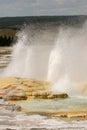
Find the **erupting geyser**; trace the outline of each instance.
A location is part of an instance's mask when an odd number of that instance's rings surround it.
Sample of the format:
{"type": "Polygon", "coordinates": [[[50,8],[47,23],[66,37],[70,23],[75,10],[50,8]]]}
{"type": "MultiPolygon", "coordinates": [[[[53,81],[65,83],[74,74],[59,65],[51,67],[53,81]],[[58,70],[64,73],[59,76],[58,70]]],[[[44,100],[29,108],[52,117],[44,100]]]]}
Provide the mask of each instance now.
{"type": "Polygon", "coordinates": [[[86,23],[80,28],[68,28],[64,27],[59,29],[57,35],[56,32],[54,36],[54,32],[47,30],[42,30],[42,31],[38,29],[27,27],[21,31],[18,35],[18,39],[16,45],[14,45],[13,50],[11,63],[9,65],[5,70],[3,74],[3,76],[16,76],[34,78],[47,80],[52,82],[55,84],[52,89],[52,90],[59,91],[65,91],[72,92],[73,86],[75,90],[75,88],[74,83],[79,82],[87,81],[87,33],[87,27],[86,23]]]}

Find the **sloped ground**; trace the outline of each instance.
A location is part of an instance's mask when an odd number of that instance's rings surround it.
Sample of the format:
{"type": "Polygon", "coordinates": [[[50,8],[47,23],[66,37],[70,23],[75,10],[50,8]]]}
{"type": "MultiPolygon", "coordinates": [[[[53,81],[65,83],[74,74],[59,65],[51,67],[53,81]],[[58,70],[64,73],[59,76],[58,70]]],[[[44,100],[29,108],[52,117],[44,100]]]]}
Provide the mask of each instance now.
{"type": "Polygon", "coordinates": [[[8,77],[4,78],[0,78],[0,97],[4,99],[5,100],[10,100],[14,101],[21,100],[39,99],[47,99],[62,98],[67,98],[68,96],[68,94],[64,93],[55,93],[50,91],[51,83],[46,81],[33,79],[24,78],[12,77],[8,77]]]}

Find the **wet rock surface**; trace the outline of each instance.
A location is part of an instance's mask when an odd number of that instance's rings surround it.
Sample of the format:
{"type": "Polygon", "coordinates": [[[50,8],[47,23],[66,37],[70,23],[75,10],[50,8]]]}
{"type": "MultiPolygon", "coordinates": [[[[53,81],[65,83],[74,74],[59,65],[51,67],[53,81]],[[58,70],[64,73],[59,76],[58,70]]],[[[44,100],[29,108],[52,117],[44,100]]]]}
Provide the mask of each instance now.
{"type": "Polygon", "coordinates": [[[69,107],[70,103],[68,105],[68,100],[66,101],[67,105],[65,108],[65,106],[61,104],[62,101],[62,100],[67,99],[70,99],[67,97],[69,97],[67,93],[55,92],[50,91],[51,83],[46,81],[33,79],[24,78],[14,77],[3,77],[5,78],[0,78],[0,98],[4,100],[5,102],[9,102],[12,104],[2,104],[0,105],[5,107],[3,108],[14,111],[16,110],[19,111],[30,112],[34,113],[34,112],[38,113],[40,109],[41,114],[42,113],[44,113],[46,109],[46,115],[48,114],[55,117],[62,117],[66,118],[75,117],[82,117],[87,118],[87,110],[85,108],[87,107],[83,104],[82,103],[83,107],[81,108],[79,107],[79,103],[78,105],[78,109],[79,108],[82,110],[77,109],[77,106],[75,111],[74,109],[74,113],[73,110],[72,104],[71,104],[70,108],[66,109],[67,106],[68,107],[69,107]],[[55,100],[56,102],[54,106],[50,105],[52,104],[52,100],[54,104],[55,100]],[[56,105],[56,103],[58,104],[59,102],[59,105],[56,105]],[[84,105],[86,107],[83,109],[84,105]],[[17,106],[15,105],[13,104],[17,104],[17,106]],[[41,104],[43,105],[39,106],[41,104]],[[64,109],[62,108],[63,106],[64,108],[64,109]],[[58,99],[63,99],[61,100],[58,99]],[[51,104],[48,103],[50,102],[51,104]],[[32,104],[33,102],[33,106],[32,104]],[[62,109],[62,113],[61,111],[62,109]],[[23,101],[25,102],[22,102],[23,101]],[[38,102],[38,105],[37,104],[38,102]],[[36,109],[33,109],[34,108],[36,109]]]}
{"type": "MultiPolygon", "coordinates": [[[[35,129],[48,129],[46,130],[55,129],[53,128],[57,129],[62,128],[62,125],[67,124],[68,124],[67,128],[70,127],[71,122],[73,124],[74,124],[77,126],[72,127],[73,129],[78,126],[76,125],[78,124],[75,124],[75,122],[73,123],[73,120],[72,120],[68,123],[67,119],[66,121],[62,121],[61,119],[50,117],[50,118],[46,116],[42,116],[38,114],[24,114],[24,113],[19,111],[19,113],[16,109],[14,110],[13,111],[13,107],[18,107],[13,104],[10,104],[3,101],[4,105],[4,107],[0,107],[0,130],[9,129],[20,130],[24,129],[28,130],[35,129]],[[59,124],[58,126],[59,122],[61,122],[60,125],[59,124]]],[[[80,121],[75,120],[76,122],[77,123],[80,121]]],[[[82,118],[81,122],[83,120],[82,118]]],[[[80,126],[78,127],[79,129],[80,127],[80,126]]],[[[82,126],[81,127],[82,129],[82,126]]],[[[85,129],[85,126],[84,127],[85,129]]]]}
{"type": "Polygon", "coordinates": [[[82,118],[75,118],[71,119],[63,118],[50,117],[42,115],[36,114],[24,114],[26,113],[10,110],[8,109],[7,111],[6,107],[0,107],[0,130],[40,130],[38,129],[43,130],[69,130],[67,129],[72,130],[86,130],[87,128],[87,120],[82,118]]]}
{"type": "Polygon", "coordinates": [[[0,78],[0,97],[5,99],[6,100],[14,100],[12,101],[19,100],[25,100],[29,99],[27,100],[34,99],[48,99],[63,98],[68,98],[68,94],[64,93],[55,93],[50,91],[50,87],[51,83],[46,81],[42,81],[34,79],[27,79],[12,77],[8,77],[4,78],[0,78]]]}
{"type": "Polygon", "coordinates": [[[6,104],[5,103],[4,107],[6,110],[17,111],[21,111],[21,106],[14,104],[8,104],[10,103],[6,104]]]}

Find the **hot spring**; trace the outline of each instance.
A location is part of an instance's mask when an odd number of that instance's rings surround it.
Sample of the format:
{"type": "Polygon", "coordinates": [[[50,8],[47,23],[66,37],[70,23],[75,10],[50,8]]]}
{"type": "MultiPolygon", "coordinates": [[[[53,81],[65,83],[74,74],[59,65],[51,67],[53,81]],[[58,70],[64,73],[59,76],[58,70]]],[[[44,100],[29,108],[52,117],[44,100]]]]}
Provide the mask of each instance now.
{"type": "MultiPolygon", "coordinates": [[[[46,80],[52,82],[51,91],[60,92],[65,92],[69,94],[70,98],[58,101],[59,100],[49,101],[45,101],[37,103],[39,101],[28,102],[25,103],[24,107],[32,107],[37,110],[40,109],[40,110],[44,109],[49,110],[47,109],[52,109],[54,112],[54,107],[57,110],[65,110],[66,112],[66,106],[68,106],[68,109],[71,110],[73,109],[73,105],[76,106],[77,104],[76,110],[81,108],[83,111],[87,110],[86,98],[87,94],[87,42],[87,23],[85,22],[82,26],[78,28],[66,26],[59,27],[53,28],[52,26],[51,30],[48,26],[48,28],[31,26],[26,26],[22,28],[20,32],[18,32],[17,37],[17,41],[15,45],[13,47],[12,58],[10,63],[8,66],[1,75],[1,77],[7,76],[26,77],[36,79],[46,80]],[[65,109],[61,109],[62,106],[65,109]],[[37,104],[36,106],[33,104],[37,104]]],[[[20,104],[23,105],[23,102],[20,104]]]]}
{"type": "Polygon", "coordinates": [[[75,88],[74,83],[86,82],[87,80],[87,43],[86,45],[87,38],[87,24],[85,23],[81,28],[77,28],[63,27],[58,28],[58,31],[54,32],[51,30],[42,29],[42,30],[36,28],[32,26],[27,26],[20,31],[17,35],[18,37],[17,42],[13,47],[12,58],[11,62],[5,70],[2,76],[11,76],[24,77],[40,79],[46,80],[50,81],[54,83],[54,85],[52,88],[53,91],[68,91],[72,93],[72,89],[74,90],[75,88]]]}

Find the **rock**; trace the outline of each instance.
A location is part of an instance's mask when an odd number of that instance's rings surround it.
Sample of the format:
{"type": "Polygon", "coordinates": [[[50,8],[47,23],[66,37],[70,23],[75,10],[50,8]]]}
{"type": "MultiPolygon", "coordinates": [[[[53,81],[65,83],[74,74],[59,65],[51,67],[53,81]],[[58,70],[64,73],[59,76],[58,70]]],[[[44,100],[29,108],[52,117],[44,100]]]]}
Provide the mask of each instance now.
{"type": "Polygon", "coordinates": [[[65,93],[56,93],[48,91],[51,89],[49,89],[51,85],[51,83],[46,81],[39,80],[33,79],[28,79],[12,77],[8,77],[6,78],[0,78],[0,87],[1,85],[0,92],[1,90],[0,95],[2,96],[0,96],[1,98],[4,97],[4,99],[9,101],[9,100],[13,101],[20,100],[35,99],[49,99],[62,98],[66,98],[69,96],[65,93]]]}
{"type": "Polygon", "coordinates": [[[6,96],[6,94],[4,91],[0,91],[0,99],[4,99],[2,98],[6,96]]]}
{"type": "MultiPolygon", "coordinates": [[[[39,91],[46,91],[44,90],[48,89],[50,83],[46,81],[42,81],[33,79],[29,79],[25,78],[27,79],[21,78],[9,77],[5,78],[7,77],[3,78],[0,78],[0,87],[1,85],[0,90],[1,92],[2,90],[3,94],[2,93],[1,96],[2,98],[2,94],[3,96],[5,100],[26,100],[27,98],[29,99],[31,95],[32,98],[37,96],[33,96],[32,92],[33,93],[39,91]]],[[[44,96],[44,94],[40,94],[42,95],[41,98],[45,98],[46,97],[46,93],[44,96]]]]}
{"type": "Polygon", "coordinates": [[[21,106],[15,104],[11,104],[9,103],[4,106],[4,107],[6,110],[17,111],[21,111],[21,106]]]}
{"type": "Polygon", "coordinates": [[[48,97],[48,99],[52,99],[59,98],[68,98],[68,94],[66,93],[53,93],[55,92],[51,93],[48,97]]]}
{"type": "Polygon", "coordinates": [[[10,96],[5,96],[4,99],[6,101],[12,101],[23,100],[27,100],[27,96],[23,96],[13,95],[8,95],[10,96]]]}
{"type": "Polygon", "coordinates": [[[58,93],[50,92],[46,92],[42,91],[44,92],[36,92],[32,93],[32,97],[35,99],[49,99],[62,98],[68,98],[68,94],[66,93],[58,93]]]}
{"type": "Polygon", "coordinates": [[[50,95],[48,93],[43,91],[44,92],[40,91],[41,92],[37,91],[39,92],[34,92],[32,93],[32,97],[35,99],[48,99],[48,95],[50,95]]]}
{"type": "Polygon", "coordinates": [[[2,130],[15,130],[17,129],[7,128],[5,129],[2,130]]]}

